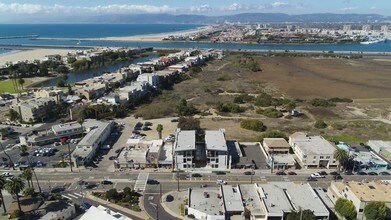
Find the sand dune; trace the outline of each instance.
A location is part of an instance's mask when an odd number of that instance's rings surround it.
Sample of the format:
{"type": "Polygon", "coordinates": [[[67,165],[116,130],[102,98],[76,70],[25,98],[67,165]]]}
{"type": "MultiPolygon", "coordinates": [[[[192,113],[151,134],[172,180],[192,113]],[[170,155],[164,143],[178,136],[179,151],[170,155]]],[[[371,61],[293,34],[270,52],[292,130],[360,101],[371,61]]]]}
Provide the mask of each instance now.
{"type": "Polygon", "coordinates": [[[34,49],[32,50],[26,50],[16,51],[11,53],[1,54],[0,57],[0,66],[4,65],[8,62],[15,62],[28,60],[31,61],[36,60],[40,60],[44,58],[48,55],[53,55],[55,54],[64,55],[73,50],[59,49],[34,49]]]}

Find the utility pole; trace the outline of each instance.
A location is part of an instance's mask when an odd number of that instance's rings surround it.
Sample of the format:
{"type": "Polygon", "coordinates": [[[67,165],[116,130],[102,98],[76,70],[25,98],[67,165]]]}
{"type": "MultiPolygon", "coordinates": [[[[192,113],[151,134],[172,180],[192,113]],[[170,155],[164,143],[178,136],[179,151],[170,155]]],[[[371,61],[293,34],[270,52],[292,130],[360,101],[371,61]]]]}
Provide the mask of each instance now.
{"type": "Polygon", "coordinates": [[[4,147],[0,141],[0,145],[2,149],[4,154],[8,157],[9,161],[9,164],[11,164],[14,171],[15,169],[14,164],[11,158],[7,152],[5,151],[4,147]]]}
{"type": "Polygon", "coordinates": [[[180,179],[179,174],[178,164],[176,164],[177,170],[177,191],[179,192],[180,185],[179,180],[180,179]]]}

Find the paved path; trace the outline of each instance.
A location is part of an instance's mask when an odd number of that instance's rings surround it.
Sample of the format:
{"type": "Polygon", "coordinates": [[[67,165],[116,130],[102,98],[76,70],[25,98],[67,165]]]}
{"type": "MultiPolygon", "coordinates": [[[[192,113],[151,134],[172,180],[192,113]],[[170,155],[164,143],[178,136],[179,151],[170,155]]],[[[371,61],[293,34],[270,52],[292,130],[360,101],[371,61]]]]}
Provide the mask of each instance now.
{"type": "Polygon", "coordinates": [[[139,173],[139,174],[135,183],[134,188],[135,191],[140,192],[145,190],[149,175],[149,173],[139,173]]]}

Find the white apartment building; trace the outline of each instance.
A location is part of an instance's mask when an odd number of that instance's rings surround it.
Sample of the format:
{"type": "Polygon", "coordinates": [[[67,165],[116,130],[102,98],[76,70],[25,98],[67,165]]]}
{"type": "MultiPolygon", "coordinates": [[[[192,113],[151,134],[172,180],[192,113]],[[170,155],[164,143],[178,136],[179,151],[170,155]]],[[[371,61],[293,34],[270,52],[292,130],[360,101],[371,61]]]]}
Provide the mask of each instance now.
{"type": "Polygon", "coordinates": [[[196,132],[195,130],[191,130],[189,131],[177,129],[176,134],[174,146],[175,155],[175,159],[176,169],[183,170],[183,169],[194,168],[195,166],[194,160],[196,148],[195,138],[196,136],[196,132]]]}
{"type": "Polygon", "coordinates": [[[141,82],[146,82],[150,85],[154,87],[158,86],[159,82],[159,76],[157,74],[153,73],[143,73],[138,76],[136,81],[141,82]]]}
{"type": "Polygon", "coordinates": [[[364,209],[367,203],[373,201],[378,201],[385,202],[389,210],[387,219],[391,219],[391,196],[389,195],[391,192],[391,184],[386,182],[331,182],[327,194],[331,200],[335,203],[339,198],[343,198],[352,201],[356,209],[357,213],[357,219],[365,219],[364,209]]]}
{"type": "Polygon", "coordinates": [[[228,151],[226,142],[225,137],[225,131],[224,129],[220,129],[216,131],[205,131],[205,143],[206,149],[207,163],[207,167],[211,168],[228,169],[229,169],[231,162],[230,158],[228,155],[228,151]]]}
{"type": "Polygon", "coordinates": [[[336,147],[328,141],[323,138],[324,137],[318,136],[310,136],[305,133],[300,132],[296,132],[289,137],[289,143],[297,156],[301,165],[305,168],[319,168],[324,167],[326,168],[337,167],[338,161],[334,159],[334,154],[336,147]]]}

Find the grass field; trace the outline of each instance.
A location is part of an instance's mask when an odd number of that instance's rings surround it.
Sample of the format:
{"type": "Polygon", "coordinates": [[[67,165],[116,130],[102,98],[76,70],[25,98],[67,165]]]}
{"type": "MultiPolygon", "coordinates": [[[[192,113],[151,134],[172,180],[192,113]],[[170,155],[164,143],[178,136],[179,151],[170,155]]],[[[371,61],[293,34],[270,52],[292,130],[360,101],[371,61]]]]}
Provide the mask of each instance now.
{"type": "MultiPolygon", "coordinates": [[[[16,92],[14,88],[11,80],[7,80],[3,81],[0,81],[0,92],[3,92],[16,93],[16,92]]],[[[31,83],[31,80],[30,79],[24,79],[25,81],[24,88],[27,84],[31,83]]]]}

